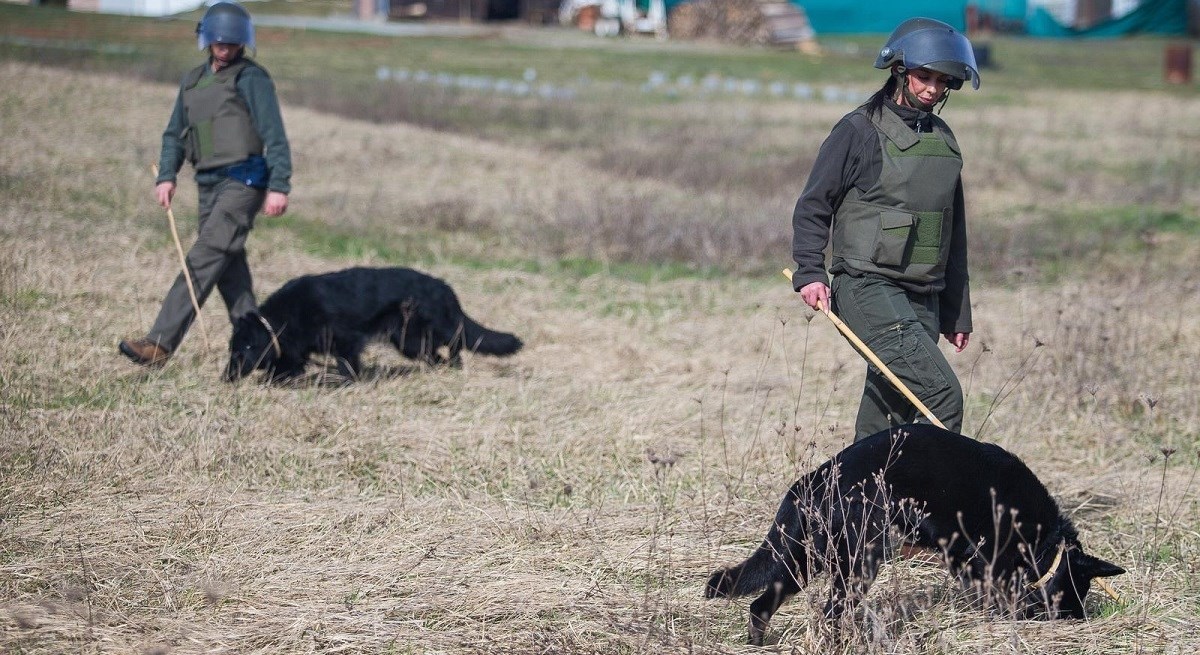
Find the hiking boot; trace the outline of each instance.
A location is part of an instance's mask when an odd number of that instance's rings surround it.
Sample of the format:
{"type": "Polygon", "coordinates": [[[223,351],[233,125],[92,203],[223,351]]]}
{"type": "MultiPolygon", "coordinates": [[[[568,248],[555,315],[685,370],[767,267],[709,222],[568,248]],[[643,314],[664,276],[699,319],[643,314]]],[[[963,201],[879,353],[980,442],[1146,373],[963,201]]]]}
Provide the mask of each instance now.
{"type": "Polygon", "coordinates": [[[135,339],[131,340],[122,340],[119,344],[119,351],[136,363],[141,365],[158,367],[164,365],[170,357],[170,351],[157,343],[146,339],[135,339]]]}

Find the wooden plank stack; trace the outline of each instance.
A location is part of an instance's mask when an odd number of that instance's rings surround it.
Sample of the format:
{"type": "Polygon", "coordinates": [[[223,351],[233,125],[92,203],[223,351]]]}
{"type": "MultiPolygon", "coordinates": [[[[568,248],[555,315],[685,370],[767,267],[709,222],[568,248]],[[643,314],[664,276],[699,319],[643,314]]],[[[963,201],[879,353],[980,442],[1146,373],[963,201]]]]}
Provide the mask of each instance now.
{"type": "Polygon", "coordinates": [[[676,6],[668,17],[668,32],[673,39],[707,39],[746,45],[767,45],[803,48],[815,47],[815,34],[803,10],[797,5],[785,0],[693,0],[676,6]]]}

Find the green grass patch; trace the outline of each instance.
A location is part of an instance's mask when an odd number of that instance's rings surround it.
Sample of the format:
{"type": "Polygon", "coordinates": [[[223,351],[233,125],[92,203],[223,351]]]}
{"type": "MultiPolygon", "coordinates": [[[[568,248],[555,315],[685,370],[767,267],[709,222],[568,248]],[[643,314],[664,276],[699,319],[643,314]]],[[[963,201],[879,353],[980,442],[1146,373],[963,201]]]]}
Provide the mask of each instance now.
{"type": "Polygon", "coordinates": [[[1095,619],[1104,619],[1113,618],[1123,614],[1126,609],[1132,604],[1125,601],[1120,602],[1112,601],[1106,601],[1095,606],[1089,614],[1095,619]]]}
{"type": "Polygon", "coordinates": [[[262,223],[258,229],[265,232],[284,230],[293,236],[299,248],[311,254],[325,258],[354,261],[374,261],[397,266],[418,266],[446,262],[469,269],[482,270],[506,269],[576,279],[600,275],[641,283],[663,282],[680,279],[717,279],[728,274],[715,267],[701,267],[682,262],[643,263],[631,262],[610,262],[578,257],[551,259],[501,257],[492,259],[444,254],[459,250],[447,247],[454,239],[454,234],[441,231],[422,231],[401,233],[366,232],[336,227],[323,222],[304,218],[294,213],[262,223]]]}
{"type": "Polygon", "coordinates": [[[298,242],[299,249],[318,256],[339,259],[361,260],[366,259],[379,260],[394,264],[417,261],[428,263],[433,257],[432,251],[427,245],[430,239],[445,238],[437,235],[419,235],[365,234],[346,229],[340,229],[319,221],[306,219],[296,214],[289,214],[260,224],[257,229],[267,233],[283,230],[291,234],[298,242]]]}
{"type": "Polygon", "coordinates": [[[1141,265],[1161,248],[1170,252],[1186,247],[1200,232],[1200,217],[1172,209],[1163,209],[1151,206],[1124,206],[1119,207],[1050,209],[1024,207],[1013,209],[1014,221],[989,221],[973,229],[972,240],[973,253],[972,268],[997,282],[1013,269],[1022,269],[1031,262],[1036,264],[1036,270],[1026,270],[1021,279],[1051,282],[1101,267],[1141,265]],[[1033,221],[1014,220],[1029,214],[1040,215],[1033,221]]]}
{"type": "Polygon", "coordinates": [[[1142,253],[1155,246],[1152,236],[1159,233],[1192,236],[1200,234],[1200,217],[1148,206],[1126,206],[1089,210],[1083,208],[1048,212],[1043,222],[1032,229],[1038,239],[1037,245],[1030,243],[1036,257],[1045,259],[1064,258],[1086,261],[1112,253],[1142,253]]]}
{"type": "Polygon", "coordinates": [[[680,262],[652,263],[608,262],[585,258],[565,258],[549,262],[527,261],[521,268],[527,272],[567,276],[571,278],[583,278],[599,275],[643,283],[662,282],[679,279],[697,278],[712,279],[724,276],[723,272],[713,267],[698,267],[680,262]]]}
{"type": "Polygon", "coordinates": [[[38,289],[23,288],[0,294],[0,307],[7,307],[19,311],[29,311],[39,306],[53,302],[55,297],[38,289]]]}

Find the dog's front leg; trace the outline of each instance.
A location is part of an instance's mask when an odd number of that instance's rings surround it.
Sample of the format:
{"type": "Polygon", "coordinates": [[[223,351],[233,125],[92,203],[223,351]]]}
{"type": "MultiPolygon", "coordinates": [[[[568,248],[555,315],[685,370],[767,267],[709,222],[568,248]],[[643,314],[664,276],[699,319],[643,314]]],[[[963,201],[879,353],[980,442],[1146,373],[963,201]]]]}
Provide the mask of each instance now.
{"type": "Polygon", "coordinates": [[[768,585],[764,593],[751,603],[748,630],[748,644],[758,646],[763,645],[764,637],[771,618],[781,605],[801,589],[792,575],[776,581],[768,585]]]}

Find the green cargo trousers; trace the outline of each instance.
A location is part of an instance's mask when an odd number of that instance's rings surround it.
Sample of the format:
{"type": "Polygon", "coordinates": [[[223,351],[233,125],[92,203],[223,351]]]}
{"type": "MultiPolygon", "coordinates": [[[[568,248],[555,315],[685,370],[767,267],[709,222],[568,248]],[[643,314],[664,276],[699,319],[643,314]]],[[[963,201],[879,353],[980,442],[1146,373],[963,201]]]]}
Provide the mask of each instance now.
{"type": "MultiPolygon", "coordinates": [[[[919,294],[906,291],[886,278],[868,275],[856,278],[845,273],[833,276],[831,287],[834,312],[930,410],[950,431],[961,432],[963,409],[963,393],[956,375],[938,345],[939,331],[938,300],[936,294],[919,294]]],[[[855,427],[856,440],[897,425],[924,419],[919,412],[874,365],[869,364],[855,427]]]]}
{"type": "MultiPolygon", "coordinates": [[[[236,180],[226,179],[215,184],[199,186],[199,215],[196,241],[185,257],[194,284],[197,300],[201,306],[215,286],[226,304],[231,322],[257,308],[244,248],[246,238],[266,197],[266,191],[247,186],[236,180]]],[[[169,290],[154,324],[146,338],[174,352],[182,341],[188,329],[196,317],[185,277],[180,273],[169,290]]]]}

